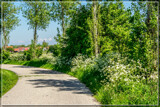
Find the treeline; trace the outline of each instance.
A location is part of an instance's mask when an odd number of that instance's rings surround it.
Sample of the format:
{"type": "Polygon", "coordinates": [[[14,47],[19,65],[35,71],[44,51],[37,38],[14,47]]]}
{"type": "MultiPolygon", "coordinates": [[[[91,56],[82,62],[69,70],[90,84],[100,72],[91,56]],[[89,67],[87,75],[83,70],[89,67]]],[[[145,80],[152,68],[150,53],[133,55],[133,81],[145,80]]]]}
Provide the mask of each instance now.
{"type": "Polygon", "coordinates": [[[80,53],[84,55],[93,56],[91,55],[97,56],[102,56],[106,54],[113,53],[120,53],[122,57],[127,57],[134,60],[140,60],[141,63],[143,63],[143,67],[149,66],[149,67],[153,64],[152,68],[156,67],[157,65],[158,52],[157,48],[158,44],[158,10],[157,3],[151,2],[136,2],[132,3],[130,8],[126,9],[121,1],[116,3],[110,2],[92,2],[94,3],[89,3],[85,5],[81,5],[77,6],[77,8],[72,10],[73,12],[66,17],[66,21],[70,16],[69,22],[65,22],[65,28],[62,21],[62,28],[65,29],[63,35],[57,34],[56,39],[58,43],[57,45],[57,49],[61,50],[59,54],[60,55],[72,58],[80,53]]]}

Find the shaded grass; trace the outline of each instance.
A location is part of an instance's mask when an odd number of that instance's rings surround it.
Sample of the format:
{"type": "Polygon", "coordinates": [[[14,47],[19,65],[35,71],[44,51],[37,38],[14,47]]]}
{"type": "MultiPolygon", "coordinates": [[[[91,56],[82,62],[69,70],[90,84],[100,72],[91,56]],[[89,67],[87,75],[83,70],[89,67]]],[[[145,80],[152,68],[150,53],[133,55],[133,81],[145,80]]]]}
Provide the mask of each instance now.
{"type": "Polygon", "coordinates": [[[0,98],[2,96],[7,92],[17,83],[18,79],[18,75],[15,75],[17,74],[13,72],[8,70],[2,69],[1,70],[0,74],[2,75],[1,79],[2,77],[2,82],[0,79],[0,85],[2,86],[2,90],[0,90],[0,98]]]}

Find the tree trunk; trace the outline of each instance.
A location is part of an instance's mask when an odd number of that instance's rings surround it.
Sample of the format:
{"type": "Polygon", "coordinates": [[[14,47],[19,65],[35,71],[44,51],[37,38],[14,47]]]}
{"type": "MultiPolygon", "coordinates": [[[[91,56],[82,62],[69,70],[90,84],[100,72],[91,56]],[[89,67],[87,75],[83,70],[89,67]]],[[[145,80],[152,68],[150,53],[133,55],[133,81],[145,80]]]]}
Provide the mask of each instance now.
{"type": "Polygon", "coordinates": [[[34,49],[35,49],[37,42],[37,24],[35,25],[34,34],[34,49]]]}
{"type": "Polygon", "coordinates": [[[65,34],[65,26],[64,23],[65,25],[64,20],[64,8],[63,3],[61,3],[62,9],[62,27],[63,37],[65,34]]]}
{"type": "Polygon", "coordinates": [[[7,39],[5,29],[4,22],[3,24],[4,20],[4,16],[3,7],[2,9],[3,14],[2,19],[2,24],[3,22],[2,27],[3,32],[4,44],[4,50],[6,50],[7,43],[7,39]]]}
{"type": "Polygon", "coordinates": [[[95,56],[98,57],[98,38],[97,25],[98,25],[97,20],[97,5],[95,1],[93,1],[93,27],[94,31],[93,29],[94,42],[95,56]]]}

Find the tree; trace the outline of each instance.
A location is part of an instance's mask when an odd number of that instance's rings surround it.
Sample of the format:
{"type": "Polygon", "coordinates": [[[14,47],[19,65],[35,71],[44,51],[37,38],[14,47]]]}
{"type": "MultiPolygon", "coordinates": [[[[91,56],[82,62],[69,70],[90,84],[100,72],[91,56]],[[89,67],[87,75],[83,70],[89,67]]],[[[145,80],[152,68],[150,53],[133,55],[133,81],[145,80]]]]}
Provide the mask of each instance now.
{"type": "Polygon", "coordinates": [[[98,57],[98,27],[97,29],[98,25],[98,18],[97,14],[98,16],[97,12],[98,13],[97,9],[98,11],[97,7],[97,3],[99,2],[93,1],[92,6],[93,11],[92,9],[93,14],[92,12],[93,16],[93,34],[94,42],[95,56],[98,57]]]}
{"type": "Polygon", "coordinates": [[[45,39],[42,44],[42,47],[47,47],[48,45],[47,41],[46,43],[45,41],[45,39]]]}
{"type": "Polygon", "coordinates": [[[52,16],[52,20],[57,21],[58,21],[61,26],[62,30],[62,36],[66,35],[65,34],[66,27],[68,22],[69,22],[70,16],[73,16],[70,14],[73,14],[75,9],[77,5],[77,2],[72,2],[71,0],[61,1],[63,0],[58,0],[58,2],[53,2],[52,8],[51,11],[52,9],[51,16],[52,16]]]}
{"type": "Polygon", "coordinates": [[[93,3],[91,5],[89,4],[91,7],[90,6],[91,12],[91,16],[87,19],[87,23],[88,23],[90,29],[90,33],[89,33],[92,39],[93,51],[94,54],[97,58],[100,50],[99,49],[99,45],[100,31],[100,17],[101,19],[100,14],[100,5],[98,1],[96,0],[91,2],[93,3]]]}
{"type": "Polygon", "coordinates": [[[20,21],[16,15],[17,13],[18,15],[18,11],[20,8],[15,6],[13,3],[6,2],[2,2],[2,25],[3,37],[2,41],[4,45],[4,49],[6,49],[7,44],[8,46],[9,40],[9,33],[13,30],[14,30],[16,26],[18,26],[19,21],[20,21]]]}
{"type": "Polygon", "coordinates": [[[66,44],[65,45],[62,50],[62,56],[65,56],[71,58],[75,56],[79,53],[83,54],[84,55],[92,56],[93,54],[92,41],[92,37],[89,35],[90,31],[89,26],[87,22],[89,17],[91,17],[91,9],[90,11],[91,6],[89,4],[85,6],[83,5],[79,6],[75,13],[74,13],[72,18],[70,22],[70,26],[66,29],[66,36],[65,34],[66,38],[62,41],[66,44]]]}
{"type": "MultiPolygon", "coordinates": [[[[34,40],[33,38],[34,45],[34,49],[36,49],[37,40],[38,36],[37,34],[37,30],[45,30],[48,26],[50,22],[50,8],[49,4],[48,4],[44,2],[26,2],[24,5],[23,11],[21,12],[23,12],[23,16],[28,19],[28,23],[26,23],[30,26],[28,27],[34,30],[34,40]]],[[[33,53],[34,55],[35,57],[35,52],[33,53]]]]}
{"type": "Polygon", "coordinates": [[[102,5],[100,10],[101,16],[101,30],[100,45],[100,49],[103,55],[104,54],[111,52],[117,52],[121,54],[121,56],[125,56],[123,55],[127,53],[128,50],[127,45],[127,44],[131,30],[130,28],[131,24],[129,21],[130,17],[130,12],[124,8],[124,6],[122,2],[115,2],[117,3],[109,2],[105,2],[100,5],[102,5]]]}

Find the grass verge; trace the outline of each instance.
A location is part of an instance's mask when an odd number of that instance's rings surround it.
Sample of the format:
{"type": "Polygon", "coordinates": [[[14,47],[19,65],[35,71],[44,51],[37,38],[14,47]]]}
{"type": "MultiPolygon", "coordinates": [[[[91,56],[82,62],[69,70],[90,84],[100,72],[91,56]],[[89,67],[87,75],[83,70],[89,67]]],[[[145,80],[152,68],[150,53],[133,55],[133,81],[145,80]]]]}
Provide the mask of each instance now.
{"type": "Polygon", "coordinates": [[[0,83],[2,87],[2,90],[0,90],[0,98],[2,96],[7,92],[17,83],[18,79],[18,75],[15,75],[17,74],[13,72],[8,70],[3,69],[2,68],[0,74],[1,74],[0,78],[2,75],[2,80],[0,79],[1,82],[0,83]]]}

